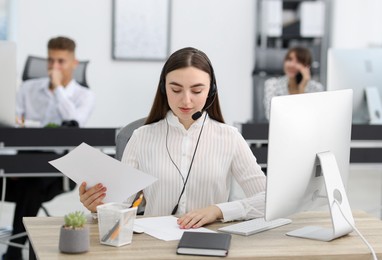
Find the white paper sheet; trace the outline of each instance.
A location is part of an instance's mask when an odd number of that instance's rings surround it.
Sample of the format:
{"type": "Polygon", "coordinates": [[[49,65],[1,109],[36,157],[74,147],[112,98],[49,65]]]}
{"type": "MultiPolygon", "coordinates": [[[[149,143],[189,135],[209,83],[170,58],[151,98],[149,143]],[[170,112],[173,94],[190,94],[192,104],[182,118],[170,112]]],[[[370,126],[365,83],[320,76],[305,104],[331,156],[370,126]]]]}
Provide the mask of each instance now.
{"type": "Polygon", "coordinates": [[[166,241],[179,240],[185,231],[196,232],[208,232],[217,233],[214,231],[206,228],[188,229],[180,229],[177,223],[177,218],[173,216],[163,216],[159,217],[151,217],[135,219],[134,223],[134,227],[139,229],[143,229],[145,233],[158,239],[166,241]]]}
{"type": "Polygon", "coordinates": [[[122,203],[129,197],[134,194],[155,182],[157,178],[129,166],[103,153],[99,150],[90,146],[86,143],[82,143],[66,155],[58,159],[48,162],[79,185],[84,181],[86,182],[88,187],[92,187],[96,184],[101,183],[107,188],[106,195],[103,202],[117,202],[122,203]]]}

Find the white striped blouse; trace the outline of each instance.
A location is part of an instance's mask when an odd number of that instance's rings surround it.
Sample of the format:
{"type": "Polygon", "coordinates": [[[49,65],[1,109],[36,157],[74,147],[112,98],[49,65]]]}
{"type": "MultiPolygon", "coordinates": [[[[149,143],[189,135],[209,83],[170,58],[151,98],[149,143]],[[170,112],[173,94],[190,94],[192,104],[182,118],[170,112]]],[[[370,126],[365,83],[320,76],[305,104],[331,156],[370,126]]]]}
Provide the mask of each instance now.
{"type": "MultiPolygon", "coordinates": [[[[223,221],[260,217],[264,216],[266,178],[245,140],[236,128],[213,120],[207,116],[204,125],[184,193],[180,199],[177,215],[181,215],[192,210],[213,205],[220,207],[224,217],[223,221]],[[245,199],[229,202],[228,198],[230,193],[232,177],[236,179],[246,195],[245,199]]],[[[203,124],[205,113],[187,131],[175,115],[170,111],[164,120],[141,127],[134,132],[125,149],[122,161],[142,171],[157,177],[158,181],[143,190],[144,196],[146,200],[145,215],[155,216],[170,215],[174,207],[177,203],[187,176],[200,131],[203,124]]],[[[132,203],[133,196],[127,200],[132,203]]]]}

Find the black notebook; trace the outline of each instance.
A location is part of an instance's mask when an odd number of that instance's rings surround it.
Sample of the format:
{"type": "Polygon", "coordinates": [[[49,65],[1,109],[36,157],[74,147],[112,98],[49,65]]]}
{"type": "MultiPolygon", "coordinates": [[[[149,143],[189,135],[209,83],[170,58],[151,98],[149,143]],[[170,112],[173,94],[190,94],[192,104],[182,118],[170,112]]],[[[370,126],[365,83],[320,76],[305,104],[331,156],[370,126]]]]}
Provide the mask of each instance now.
{"type": "Polygon", "coordinates": [[[177,254],[197,255],[220,256],[227,256],[230,245],[231,239],[231,234],[219,233],[193,232],[185,231],[182,236],[179,242],[177,249],[177,254]]]}

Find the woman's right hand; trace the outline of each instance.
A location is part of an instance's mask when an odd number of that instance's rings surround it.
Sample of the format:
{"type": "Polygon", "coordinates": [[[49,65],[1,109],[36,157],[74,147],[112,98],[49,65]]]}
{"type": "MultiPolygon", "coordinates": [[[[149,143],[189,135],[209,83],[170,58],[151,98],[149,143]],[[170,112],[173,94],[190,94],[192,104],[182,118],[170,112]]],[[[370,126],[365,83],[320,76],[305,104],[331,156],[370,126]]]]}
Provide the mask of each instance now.
{"type": "Polygon", "coordinates": [[[79,194],[81,203],[89,210],[92,212],[96,212],[97,211],[96,207],[99,205],[103,204],[103,199],[105,198],[107,189],[100,183],[86,190],[86,182],[84,182],[80,185],[79,190],[79,194]]]}
{"type": "Polygon", "coordinates": [[[298,63],[297,66],[296,66],[299,72],[300,74],[301,72],[302,77],[302,81],[306,83],[307,82],[311,79],[311,75],[310,68],[309,66],[306,66],[300,63],[298,63]]]}

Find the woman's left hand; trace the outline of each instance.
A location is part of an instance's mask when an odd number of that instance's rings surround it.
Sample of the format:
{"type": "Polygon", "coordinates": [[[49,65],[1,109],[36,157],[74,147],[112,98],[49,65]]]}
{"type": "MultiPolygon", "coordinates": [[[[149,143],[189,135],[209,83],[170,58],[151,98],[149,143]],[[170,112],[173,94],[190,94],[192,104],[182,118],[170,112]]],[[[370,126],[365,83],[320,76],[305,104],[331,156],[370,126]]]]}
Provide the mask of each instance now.
{"type": "Polygon", "coordinates": [[[191,211],[187,213],[178,219],[177,222],[180,228],[183,229],[198,228],[206,224],[211,223],[219,219],[223,218],[223,215],[219,207],[218,207],[214,205],[208,207],[191,211]]]}

